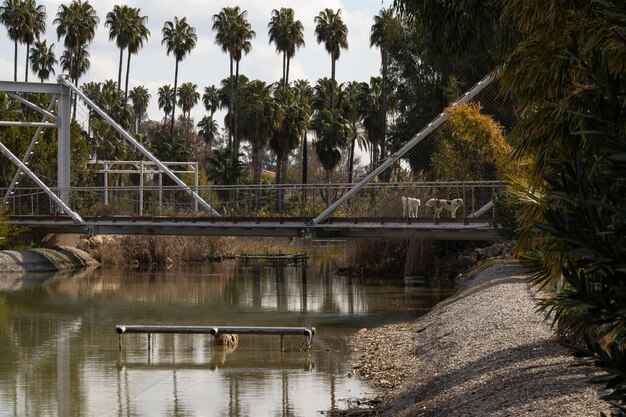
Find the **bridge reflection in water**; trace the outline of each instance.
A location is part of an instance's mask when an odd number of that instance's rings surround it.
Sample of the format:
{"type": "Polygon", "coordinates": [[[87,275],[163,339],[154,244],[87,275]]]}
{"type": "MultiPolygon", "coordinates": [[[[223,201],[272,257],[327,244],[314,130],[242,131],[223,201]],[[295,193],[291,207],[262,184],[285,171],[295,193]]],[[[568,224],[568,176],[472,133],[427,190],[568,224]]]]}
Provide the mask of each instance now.
{"type": "Polygon", "coordinates": [[[13,223],[28,226],[36,231],[61,233],[127,234],[270,236],[337,238],[419,238],[442,239],[496,239],[493,200],[505,184],[494,181],[469,182],[373,183],[362,188],[334,211],[331,216],[318,221],[320,213],[352,188],[351,184],[306,185],[218,186],[197,187],[196,192],[221,215],[217,216],[197,208],[197,203],[186,190],[172,186],[119,186],[73,188],[68,190],[70,208],[81,216],[85,224],[78,224],[66,215],[58,215],[58,207],[39,189],[19,188],[14,191],[7,203],[11,210],[13,223]],[[455,199],[460,197],[464,201],[453,218],[444,210],[440,219],[435,219],[432,209],[424,204],[431,198],[455,199]],[[420,198],[421,204],[416,216],[403,213],[402,197],[420,198]]]}
{"type": "Polygon", "coordinates": [[[241,416],[252,415],[313,415],[335,406],[345,405],[340,399],[372,393],[370,388],[346,376],[348,369],[344,338],[358,329],[417,317],[449,293],[448,289],[424,288],[419,296],[405,290],[403,282],[390,279],[352,279],[333,276],[333,263],[313,260],[307,267],[272,267],[242,266],[231,262],[168,270],[144,271],[97,270],[81,272],[74,276],[52,277],[43,284],[14,291],[0,291],[0,415],[72,415],[91,416],[114,415],[156,416],[165,415],[241,416]],[[310,354],[298,351],[302,341],[286,338],[286,353],[279,352],[279,337],[241,336],[238,348],[232,352],[220,350],[212,345],[210,335],[159,335],[153,339],[154,349],[148,353],[146,337],[127,338],[122,354],[118,350],[114,325],[120,321],[167,324],[286,325],[315,326],[318,331],[310,354]]]}

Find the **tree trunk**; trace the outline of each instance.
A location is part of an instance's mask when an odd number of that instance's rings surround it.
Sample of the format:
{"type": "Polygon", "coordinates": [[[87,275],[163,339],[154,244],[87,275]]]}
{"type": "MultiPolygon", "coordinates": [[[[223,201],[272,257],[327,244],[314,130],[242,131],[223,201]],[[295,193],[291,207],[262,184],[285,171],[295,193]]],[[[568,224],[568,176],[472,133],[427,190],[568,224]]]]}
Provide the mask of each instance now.
{"type": "Polygon", "coordinates": [[[129,78],[129,72],[130,68],[131,54],[130,50],[128,51],[127,66],[126,70],[125,87],[124,102],[126,105],[127,101],[128,94],[129,78]]]}
{"type": "MultiPolygon", "coordinates": [[[[262,163],[262,147],[255,142],[252,142],[252,159],[253,181],[253,185],[261,185],[262,163]]],[[[254,194],[254,200],[255,210],[258,210],[260,207],[260,195],[261,191],[260,188],[256,188],[254,194]]]]}
{"type": "Polygon", "coordinates": [[[17,79],[17,67],[18,49],[18,43],[17,39],[14,43],[14,80],[16,83],[17,79]]]}
{"type": "Polygon", "coordinates": [[[334,108],[334,99],[335,79],[335,59],[331,57],[331,76],[330,97],[330,105],[332,111],[334,108]]]}
{"type": "Polygon", "coordinates": [[[26,48],[26,52],[25,71],[25,82],[28,82],[29,68],[29,63],[30,43],[27,43],[26,48]]]}
{"type": "Polygon", "coordinates": [[[301,180],[302,184],[307,184],[308,170],[308,140],[307,133],[305,130],[302,146],[302,175],[301,180]]]}
{"type": "Polygon", "coordinates": [[[278,209],[279,214],[282,214],[282,193],[281,186],[283,182],[282,173],[282,164],[283,154],[278,152],[277,156],[276,169],[276,179],[275,183],[277,186],[278,209]]]}
{"type": "Polygon", "coordinates": [[[386,128],[387,122],[386,118],[387,112],[387,66],[386,52],[381,48],[382,62],[382,99],[381,118],[382,134],[381,139],[380,158],[384,159],[386,155],[386,128]]]}
{"type": "Polygon", "coordinates": [[[291,58],[287,57],[287,61],[285,73],[285,86],[288,86],[289,84],[289,77],[290,63],[290,59],[291,58]]]}
{"type": "Polygon", "coordinates": [[[121,89],[121,79],[122,75],[123,57],[123,48],[120,48],[119,64],[118,69],[118,81],[117,85],[118,89],[121,89]]]}
{"type": "Polygon", "coordinates": [[[355,135],[351,141],[351,145],[349,157],[348,178],[348,184],[352,183],[353,177],[354,156],[355,149],[356,135],[355,135]]]}
{"type": "Polygon", "coordinates": [[[172,118],[170,122],[171,124],[170,131],[170,133],[173,137],[174,130],[175,118],[175,114],[177,95],[177,89],[178,67],[179,63],[178,59],[176,59],[175,72],[174,93],[174,102],[172,108],[172,118]]]}
{"type": "Polygon", "coordinates": [[[229,131],[229,147],[233,150],[233,129],[234,115],[233,111],[234,101],[234,89],[233,66],[233,59],[231,54],[230,59],[230,107],[229,112],[230,110],[229,131]]]}
{"type": "Polygon", "coordinates": [[[239,70],[239,62],[237,59],[235,66],[235,86],[233,102],[232,104],[233,108],[233,133],[234,137],[233,141],[234,157],[236,159],[238,158],[239,148],[240,147],[238,131],[238,107],[237,98],[238,92],[239,70]]]}
{"type": "Polygon", "coordinates": [[[332,178],[332,176],[331,178],[332,170],[326,170],[326,178],[327,190],[325,198],[326,207],[328,208],[330,205],[330,193],[331,195],[330,186],[332,178]]]}
{"type": "Polygon", "coordinates": [[[283,52],[283,59],[282,76],[282,80],[283,88],[285,88],[287,84],[286,78],[287,66],[288,59],[286,53],[287,52],[283,52]]]}

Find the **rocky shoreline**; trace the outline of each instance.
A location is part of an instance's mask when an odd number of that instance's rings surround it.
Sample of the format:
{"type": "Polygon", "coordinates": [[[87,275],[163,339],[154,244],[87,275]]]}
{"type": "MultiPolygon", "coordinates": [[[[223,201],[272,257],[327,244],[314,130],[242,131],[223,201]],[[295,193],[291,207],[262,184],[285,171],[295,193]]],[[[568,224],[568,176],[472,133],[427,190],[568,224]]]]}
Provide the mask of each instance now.
{"type": "Polygon", "coordinates": [[[570,350],[562,345],[546,321],[535,309],[535,292],[529,287],[525,270],[515,262],[491,263],[464,279],[456,295],[438,305],[428,314],[415,322],[390,325],[371,331],[362,328],[349,342],[352,352],[352,376],[367,380],[379,389],[382,403],[373,409],[336,412],[332,415],[375,416],[531,416],[560,415],[569,416],[599,416],[602,411],[610,416],[611,406],[600,398],[605,393],[602,386],[590,384],[589,380],[597,372],[595,368],[573,357],[570,350]]]}

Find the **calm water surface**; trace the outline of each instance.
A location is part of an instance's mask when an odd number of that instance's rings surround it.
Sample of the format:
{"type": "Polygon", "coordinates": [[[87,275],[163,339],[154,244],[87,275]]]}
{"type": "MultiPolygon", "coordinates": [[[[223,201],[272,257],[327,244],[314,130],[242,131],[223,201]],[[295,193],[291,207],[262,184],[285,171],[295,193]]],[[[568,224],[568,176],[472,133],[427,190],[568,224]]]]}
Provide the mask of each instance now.
{"type": "Polygon", "coordinates": [[[450,293],[445,289],[406,287],[403,280],[347,278],[333,276],[334,265],[328,261],[310,260],[307,267],[277,267],[242,265],[232,262],[150,271],[102,269],[49,276],[29,276],[23,279],[0,275],[0,416],[314,416],[333,407],[346,408],[348,400],[375,394],[372,388],[348,376],[346,337],[361,328],[412,319],[423,314],[435,303],[450,293]],[[285,352],[280,352],[280,336],[241,335],[236,351],[226,352],[212,345],[212,335],[153,335],[153,351],[147,352],[147,335],[124,335],[121,353],[114,329],[116,324],[162,324],[272,326],[314,326],[317,330],[310,353],[299,351],[305,339],[299,336],[285,337],[285,352]]]}

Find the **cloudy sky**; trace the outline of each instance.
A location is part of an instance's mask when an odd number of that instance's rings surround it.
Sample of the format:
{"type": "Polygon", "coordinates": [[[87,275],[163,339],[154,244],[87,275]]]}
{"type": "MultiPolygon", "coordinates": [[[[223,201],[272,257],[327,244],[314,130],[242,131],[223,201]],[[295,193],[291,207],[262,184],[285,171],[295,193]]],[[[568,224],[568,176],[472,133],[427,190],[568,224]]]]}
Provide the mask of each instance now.
{"type": "MultiPolygon", "coordinates": [[[[173,84],[175,63],[173,56],[167,56],[165,47],[161,45],[161,30],[165,21],[186,16],[189,23],[196,28],[198,39],[196,47],[180,65],[179,74],[179,83],[190,81],[198,85],[201,93],[206,85],[219,85],[220,80],[228,76],[229,66],[228,58],[215,43],[211,17],[224,7],[237,5],[248,12],[248,18],[256,34],[251,53],[242,59],[239,71],[250,78],[273,82],[281,77],[282,61],[274,46],[268,43],[267,26],[272,10],[282,7],[294,8],[296,18],[302,21],[305,34],[305,47],[300,49],[291,63],[290,80],[305,78],[313,83],[321,77],[330,76],[330,57],[314,39],[314,17],[324,8],[341,9],[343,18],[348,28],[349,49],[343,52],[337,64],[337,78],[339,82],[354,80],[365,81],[379,72],[380,51],[369,47],[369,32],[375,15],[383,7],[389,6],[391,0],[320,0],[314,1],[292,0],[279,1],[263,0],[241,0],[237,2],[222,0],[127,0],[125,4],[141,8],[142,14],[148,16],[148,27],[151,32],[151,37],[143,49],[131,58],[130,88],[137,85],[145,85],[152,96],[149,112],[150,118],[159,120],[162,116],[156,103],[157,88],[165,84],[173,84]]],[[[108,39],[108,29],[104,27],[105,15],[117,4],[123,4],[118,0],[90,0],[100,19],[96,37],[90,48],[91,68],[80,82],[117,79],[119,51],[108,39]]],[[[13,43],[8,39],[5,28],[0,28],[0,79],[12,81],[13,77],[13,43]]],[[[46,36],[48,43],[54,42],[57,58],[62,54],[62,43],[56,38],[56,29],[52,23],[60,4],[69,1],[51,0],[39,0],[37,4],[43,4],[48,14],[48,28],[46,36]]],[[[18,81],[23,81],[24,73],[25,46],[20,46],[18,58],[18,81]]],[[[201,103],[193,113],[197,123],[202,114],[201,103]]],[[[31,73],[28,80],[37,81],[36,77],[31,73]]]]}

